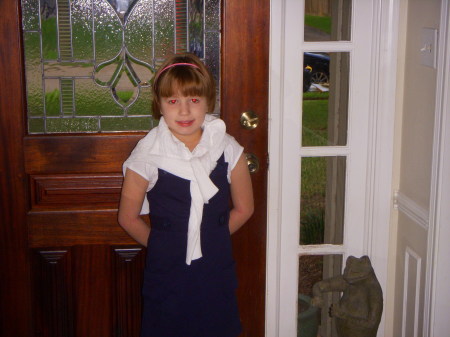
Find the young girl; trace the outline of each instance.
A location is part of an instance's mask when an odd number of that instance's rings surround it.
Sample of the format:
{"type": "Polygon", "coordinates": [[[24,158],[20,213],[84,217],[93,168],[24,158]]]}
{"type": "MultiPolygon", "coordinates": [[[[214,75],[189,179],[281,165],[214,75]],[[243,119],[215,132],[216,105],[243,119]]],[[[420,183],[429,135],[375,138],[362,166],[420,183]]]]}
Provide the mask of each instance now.
{"type": "Polygon", "coordinates": [[[143,311],[141,337],[236,337],[241,333],[241,327],[235,294],[237,283],[231,248],[230,234],[239,229],[253,213],[253,196],[250,178],[242,148],[226,131],[224,121],[207,114],[215,109],[215,86],[211,74],[195,55],[187,54],[170,57],[161,67],[155,76],[153,86],[153,113],[156,118],[160,117],[159,125],[148,133],[138,144],[124,164],[124,180],[119,211],[119,223],[136,241],[148,248],[143,288],[143,311]],[[140,214],[150,213],[151,228],[140,218],[140,214]]]}

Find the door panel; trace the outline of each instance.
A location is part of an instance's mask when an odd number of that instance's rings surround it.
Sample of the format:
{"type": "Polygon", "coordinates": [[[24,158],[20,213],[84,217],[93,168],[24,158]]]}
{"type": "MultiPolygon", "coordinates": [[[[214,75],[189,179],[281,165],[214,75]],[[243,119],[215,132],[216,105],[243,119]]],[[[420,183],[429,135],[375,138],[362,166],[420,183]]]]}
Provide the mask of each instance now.
{"type": "MultiPolygon", "coordinates": [[[[134,243],[119,226],[116,220],[121,181],[121,164],[143,134],[101,134],[36,136],[26,136],[24,70],[20,10],[20,1],[6,1],[0,4],[1,25],[0,48],[10,52],[1,54],[1,65],[9,74],[0,78],[0,89],[5,98],[0,101],[1,141],[1,204],[2,224],[0,231],[2,237],[0,270],[2,277],[0,283],[0,329],[4,336],[138,336],[140,316],[141,279],[145,250],[134,243]]],[[[233,237],[239,280],[238,296],[244,328],[244,336],[264,336],[264,324],[266,200],[268,42],[269,2],[232,0],[223,2],[222,27],[221,115],[226,122],[230,133],[250,152],[259,157],[262,167],[253,176],[256,211],[250,222],[233,237]],[[244,130],[239,123],[240,113],[249,110],[256,111],[261,122],[255,130],[244,130]]]]}
{"type": "Polygon", "coordinates": [[[31,206],[28,215],[29,246],[36,247],[68,246],[92,244],[134,244],[133,240],[116,224],[117,209],[122,181],[121,165],[142,135],[100,135],[42,136],[24,137],[25,167],[29,179],[31,206]]]}
{"type": "Polygon", "coordinates": [[[139,336],[139,330],[140,302],[141,275],[145,256],[144,251],[141,247],[125,248],[113,248],[103,245],[86,245],[56,250],[32,249],[33,282],[35,299],[34,314],[35,324],[34,331],[36,335],[49,336],[139,336]]]}

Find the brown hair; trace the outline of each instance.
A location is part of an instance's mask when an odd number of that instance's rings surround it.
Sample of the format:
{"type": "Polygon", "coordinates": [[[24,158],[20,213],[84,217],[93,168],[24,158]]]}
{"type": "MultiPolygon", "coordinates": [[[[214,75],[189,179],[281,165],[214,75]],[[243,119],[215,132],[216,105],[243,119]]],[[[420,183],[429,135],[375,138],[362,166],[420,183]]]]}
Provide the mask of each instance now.
{"type": "Polygon", "coordinates": [[[178,91],[185,96],[198,96],[205,97],[207,101],[208,112],[214,112],[216,97],[215,82],[213,76],[199,58],[193,54],[176,54],[166,60],[160,67],[154,76],[153,89],[153,100],[152,104],[153,116],[155,119],[159,119],[161,115],[161,110],[160,101],[162,97],[170,97],[178,91]],[[179,64],[172,67],[169,65],[179,64]]]}

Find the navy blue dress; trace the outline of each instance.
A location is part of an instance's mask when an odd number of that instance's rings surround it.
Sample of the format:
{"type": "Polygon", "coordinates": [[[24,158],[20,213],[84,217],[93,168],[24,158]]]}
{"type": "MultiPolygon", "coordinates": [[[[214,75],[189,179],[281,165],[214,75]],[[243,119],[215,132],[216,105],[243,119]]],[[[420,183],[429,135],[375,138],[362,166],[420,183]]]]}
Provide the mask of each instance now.
{"type": "Polygon", "coordinates": [[[203,257],[192,261],[191,265],[186,265],[187,233],[191,202],[190,191],[190,182],[158,168],[158,181],[147,195],[150,205],[151,233],[148,240],[146,265],[144,273],[143,298],[143,309],[141,337],[236,337],[241,333],[241,327],[235,293],[237,285],[234,262],[232,255],[230,235],[228,225],[230,188],[227,179],[227,165],[223,154],[209,177],[220,191],[204,206],[201,228],[201,245],[203,257]]]}

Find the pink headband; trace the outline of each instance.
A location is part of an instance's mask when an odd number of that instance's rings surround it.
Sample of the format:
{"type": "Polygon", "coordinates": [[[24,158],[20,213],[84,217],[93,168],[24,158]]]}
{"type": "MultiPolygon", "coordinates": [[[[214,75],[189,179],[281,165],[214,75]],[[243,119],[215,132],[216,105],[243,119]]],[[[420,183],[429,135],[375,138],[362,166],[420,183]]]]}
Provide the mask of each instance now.
{"type": "Polygon", "coordinates": [[[192,63],[175,63],[167,66],[162,69],[155,78],[154,81],[154,88],[156,88],[156,84],[158,79],[162,73],[163,73],[167,70],[173,67],[178,66],[189,66],[195,68],[200,69],[198,66],[192,63]]]}

